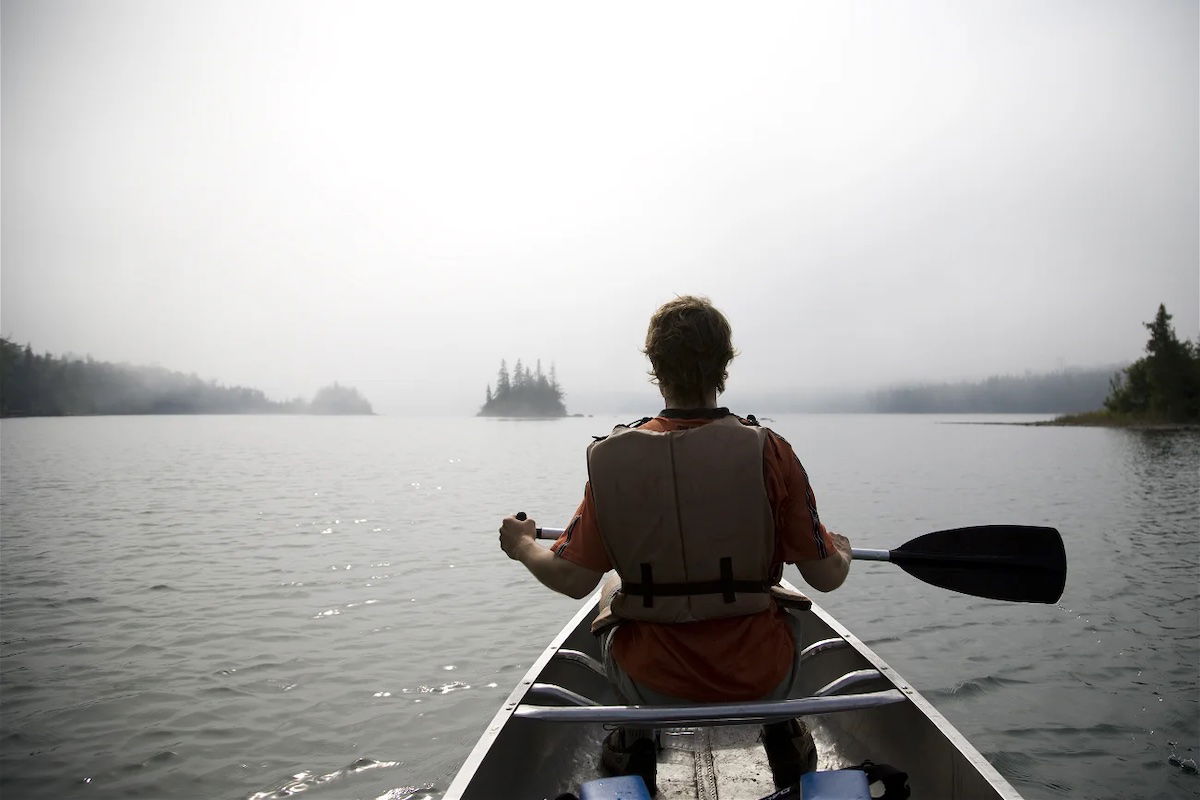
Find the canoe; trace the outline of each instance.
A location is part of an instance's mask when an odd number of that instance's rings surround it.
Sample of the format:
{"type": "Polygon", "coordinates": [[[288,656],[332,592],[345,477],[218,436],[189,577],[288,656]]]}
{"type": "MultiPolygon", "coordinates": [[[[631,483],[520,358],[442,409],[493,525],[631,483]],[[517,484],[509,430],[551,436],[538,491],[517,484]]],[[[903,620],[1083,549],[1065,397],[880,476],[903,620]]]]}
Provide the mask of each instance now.
{"type": "Polygon", "coordinates": [[[597,640],[588,629],[597,611],[594,594],[539,656],[484,731],[444,795],[447,800],[553,798],[564,792],[578,792],[582,783],[599,778],[600,745],[610,726],[623,722],[657,726],[662,731],[657,778],[660,799],[762,798],[776,791],[759,735],[760,724],[798,716],[808,724],[818,748],[819,771],[859,766],[865,759],[907,772],[913,800],[1020,800],[1021,796],[939,712],[879,656],[816,604],[806,610],[790,610],[800,618],[803,637],[801,697],[775,702],[650,707],[621,705],[603,674],[597,640]]]}

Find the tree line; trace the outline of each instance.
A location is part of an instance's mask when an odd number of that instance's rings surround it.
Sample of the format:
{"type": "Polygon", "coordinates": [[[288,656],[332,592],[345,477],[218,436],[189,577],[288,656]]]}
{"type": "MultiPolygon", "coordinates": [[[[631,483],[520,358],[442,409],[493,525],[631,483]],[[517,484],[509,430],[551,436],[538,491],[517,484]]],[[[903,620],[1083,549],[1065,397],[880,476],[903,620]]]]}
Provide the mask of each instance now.
{"type": "Polygon", "coordinates": [[[495,391],[489,383],[486,390],[485,401],[477,416],[536,417],[557,417],[566,416],[566,409],[563,400],[564,393],[557,382],[555,366],[551,365],[549,375],[543,373],[540,358],[536,363],[536,368],[532,371],[518,359],[510,377],[506,362],[502,360],[497,376],[495,391]]]}
{"type": "Polygon", "coordinates": [[[318,391],[311,402],[300,398],[280,402],[269,400],[261,390],[239,386],[229,387],[161,367],[135,366],[85,359],[34,353],[31,347],[0,338],[0,417],[31,416],[146,414],[221,414],[268,413],[373,414],[369,402],[354,389],[335,383],[318,391]]]}
{"type": "Polygon", "coordinates": [[[1063,413],[1094,409],[1102,403],[1108,391],[1113,367],[1089,369],[1064,369],[1049,373],[992,376],[980,381],[900,385],[870,392],[863,399],[862,410],[883,413],[1063,413]]]}

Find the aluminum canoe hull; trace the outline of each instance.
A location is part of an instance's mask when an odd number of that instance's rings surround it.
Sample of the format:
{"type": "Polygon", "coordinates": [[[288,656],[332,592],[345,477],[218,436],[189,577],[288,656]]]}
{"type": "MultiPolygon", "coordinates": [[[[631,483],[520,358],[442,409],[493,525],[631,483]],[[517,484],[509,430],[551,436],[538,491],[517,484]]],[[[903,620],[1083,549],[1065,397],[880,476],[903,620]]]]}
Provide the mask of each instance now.
{"type": "MultiPolygon", "coordinates": [[[[824,643],[803,665],[804,694],[814,694],[845,675],[857,675],[861,684],[839,695],[854,704],[856,696],[889,696],[893,701],[886,705],[802,716],[813,731],[820,754],[819,769],[835,769],[858,764],[865,760],[889,764],[908,773],[913,800],[1021,800],[1021,796],[972,745],[905,679],[816,603],[807,611],[798,611],[805,645],[824,643]],[[864,680],[868,670],[878,674],[864,680]]],[[[580,783],[598,777],[600,744],[606,733],[605,723],[537,719],[537,710],[568,703],[545,699],[546,683],[612,707],[619,703],[607,681],[593,670],[556,654],[575,650],[599,659],[598,642],[588,629],[597,609],[594,594],[544,649],[493,718],[446,791],[445,800],[553,798],[563,792],[578,792],[580,783]]],[[[773,792],[769,769],[757,735],[759,725],[691,725],[684,723],[666,729],[659,769],[659,800],[755,799],[773,792]]]]}

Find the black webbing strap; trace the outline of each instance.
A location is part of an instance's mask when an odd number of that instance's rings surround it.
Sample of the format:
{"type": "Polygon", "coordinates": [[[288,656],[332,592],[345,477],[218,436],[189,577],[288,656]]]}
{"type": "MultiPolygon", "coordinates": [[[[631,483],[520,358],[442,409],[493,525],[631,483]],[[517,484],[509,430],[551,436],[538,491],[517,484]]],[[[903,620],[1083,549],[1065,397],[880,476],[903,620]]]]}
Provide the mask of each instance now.
{"type": "Polygon", "coordinates": [[[732,557],[722,557],[720,560],[720,580],[723,587],[723,600],[726,604],[735,602],[735,591],[733,587],[734,583],[732,568],[732,557]]]}
{"type": "Polygon", "coordinates": [[[684,583],[654,583],[649,588],[649,594],[643,583],[623,582],[620,591],[624,594],[644,597],[643,605],[650,606],[645,601],[647,597],[716,594],[726,595],[729,588],[738,593],[768,593],[771,585],[764,581],[734,580],[729,583],[722,580],[684,583]]]}
{"type": "Polygon", "coordinates": [[[653,580],[652,566],[649,562],[640,564],[641,582],[622,581],[621,591],[623,594],[642,597],[642,606],[646,608],[653,607],[655,596],[667,597],[712,594],[721,594],[725,603],[732,603],[736,601],[735,593],[768,593],[774,582],[742,580],[734,580],[731,557],[722,557],[720,561],[720,579],[713,581],[707,581],[680,583],[658,583],[653,580]]]}
{"type": "MultiPolygon", "coordinates": [[[[617,425],[614,431],[618,428],[637,428],[652,420],[652,417],[644,417],[626,424],[617,425]]],[[[610,434],[602,436],[592,435],[592,439],[596,442],[603,441],[613,434],[610,434]]]]}

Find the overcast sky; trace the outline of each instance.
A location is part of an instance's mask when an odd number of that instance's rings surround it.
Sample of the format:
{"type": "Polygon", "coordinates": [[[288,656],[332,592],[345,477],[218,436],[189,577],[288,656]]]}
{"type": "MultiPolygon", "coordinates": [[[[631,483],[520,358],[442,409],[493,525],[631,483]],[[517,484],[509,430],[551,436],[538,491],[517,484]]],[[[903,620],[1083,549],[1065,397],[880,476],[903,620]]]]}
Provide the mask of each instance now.
{"type": "Polygon", "coordinates": [[[503,358],[555,362],[571,411],[599,411],[619,393],[653,395],[640,351],[649,314],[674,294],[707,294],[730,318],[740,355],[730,368],[730,395],[984,376],[1114,363],[1139,357],[1157,304],[1165,302],[1181,336],[1197,336],[1200,277],[1198,241],[1198,23],[1196,2],[1033,0],[1029,2],[781,3],[395,3],[3,0],[1,332],[38,350],[162,366],[262,389],[275,398],[306,395],[333,379],[356,386],[384,413],[472,413],[503,358]]]}

